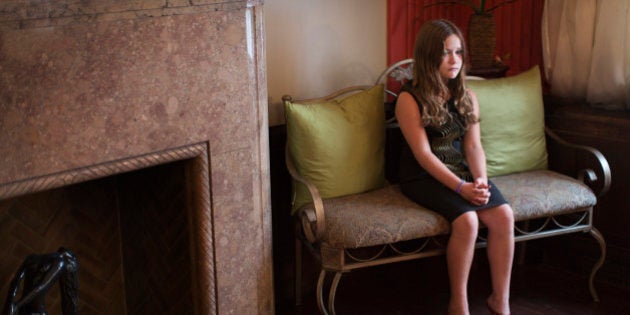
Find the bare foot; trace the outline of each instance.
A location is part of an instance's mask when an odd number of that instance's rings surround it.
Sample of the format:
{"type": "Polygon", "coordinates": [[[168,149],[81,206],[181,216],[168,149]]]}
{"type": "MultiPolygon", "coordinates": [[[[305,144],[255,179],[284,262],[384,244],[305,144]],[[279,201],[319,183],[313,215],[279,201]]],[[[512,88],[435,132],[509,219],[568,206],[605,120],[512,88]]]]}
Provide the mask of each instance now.
{"type": "Polygon", "coordinates": [[[494,315],[509,315],[510,313],[509,302],[506,300],[496,299],[492,294],[487,300],[487,305],[489,309],[490,312],[494,315]]]}
{"type": "Polygon", "coordinates": [[[455,303],[451,302],[449,305],[448,311],[448,315],[470,315],[467,305],[462,305],[459,303],[455,303]]]}

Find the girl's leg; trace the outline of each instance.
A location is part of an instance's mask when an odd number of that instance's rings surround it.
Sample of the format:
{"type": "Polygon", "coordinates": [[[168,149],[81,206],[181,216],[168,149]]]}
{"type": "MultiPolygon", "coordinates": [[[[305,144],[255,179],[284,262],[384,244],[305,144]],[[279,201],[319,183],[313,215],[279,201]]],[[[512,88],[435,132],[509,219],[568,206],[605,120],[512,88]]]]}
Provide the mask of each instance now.
{"type": "Polygon", "coordinates": [[[478,213],[479,220],[485,224],[488,228],[488,240],[487,253],[490,267],[492,286],[493,291],[488,300],[488,304],[493,310],[502,314],[510,314],[509,300],[511,272],[514,252],[514,236],[513,232],[514,224],[514,219],[512,210],[509,205],[501,205],[501,206],[480,211],[478,213]]]}
{"type": "Polygon", "coordinates": [[[451,294],[449,305],[449,314],[469,314],[468,300],[467,295],[467,286],[469,274],[473,258],[478,229],[478,224],[479,220],[476,212],[472,211],[463,214],[458,217],[452,222],[451,227],[452,231],[448,242],[446,256],[447,254],[447,263],[451,294]]]}

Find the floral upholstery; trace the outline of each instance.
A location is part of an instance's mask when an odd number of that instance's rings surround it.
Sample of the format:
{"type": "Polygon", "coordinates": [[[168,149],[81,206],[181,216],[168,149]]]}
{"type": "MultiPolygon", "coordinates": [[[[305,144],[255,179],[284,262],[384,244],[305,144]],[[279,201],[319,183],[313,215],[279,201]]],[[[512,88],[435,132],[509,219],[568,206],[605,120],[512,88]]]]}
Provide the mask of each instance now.
{"type": "MultiPolygon", "coordinates": [[[[416,204],[403,195],[396,184],[380,189],[358,194],[324,200],[326,230],[321,242],[332,248],[357,248],[446,234],[450,231],[449,223],[440,215],[416,204]]],[[[596,204],[596,198],[592,191],[582,183],[574,179],[558,173],[546,170],[538,170],[495,177],[491,179],[499,188],[510,203],[515,213],[515,220],[519,221],[586,210],[596,204]]],[[[306,206],[301,210],[312,211],[312,203],[306,206]]]]}
{"type": "MultiPolygon", "coordinates": [[[[324,204],[326,224],[326,231],[322,241],[331,247],[342,248],[355,248],[383,244],[449,233],[449,224],[443,217],[434,212],[420,206],[405,197],[400,191],[397,185],[390,186],[360,194],[352,195],[324,200],[324,204]]],[[[306,207],[312,207],[311,203],[306,207]]]]}
{"type": "Polygon", "coordinates": [[[580,211],[593,206],[596,204],[596,197],[592,191],[583,183],[573,178],[548,170],[538,170],[495,177],[491,179],[499,188],[512,207],[515,214],[515,220],[519,221],[544,217],[580,211]]]}

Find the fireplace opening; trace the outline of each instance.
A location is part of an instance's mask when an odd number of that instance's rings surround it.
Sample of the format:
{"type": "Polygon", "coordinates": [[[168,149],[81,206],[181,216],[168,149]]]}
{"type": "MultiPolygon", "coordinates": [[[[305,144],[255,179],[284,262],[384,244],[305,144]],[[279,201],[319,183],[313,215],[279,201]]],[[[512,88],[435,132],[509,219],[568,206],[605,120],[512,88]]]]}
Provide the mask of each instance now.
{"type": "MultiPolygon", "coordinates": [[[[61,245],[74,252],[79,262],[79,314],[197,314],[204,309],[195,300],[198,289],[205,284],[196,282],[202,272],[197,271],[199,222],[200,194],[195,173],[197,163],[195,158],[177,161],[93,180],[11,198],[0,201],[0,255],[2,259],[0,266],[0,296],[4,304],[9,284],[26,255],[55,252],[61,245]]],[[[47,294],[46,307],[49,314],[61,314],[61,297],[57,283],[47,294]]],[[[212,277],[214,272],[201,276],[212,277]]],[[[202,245],[211,248],[211,244],[202,245]]]]}

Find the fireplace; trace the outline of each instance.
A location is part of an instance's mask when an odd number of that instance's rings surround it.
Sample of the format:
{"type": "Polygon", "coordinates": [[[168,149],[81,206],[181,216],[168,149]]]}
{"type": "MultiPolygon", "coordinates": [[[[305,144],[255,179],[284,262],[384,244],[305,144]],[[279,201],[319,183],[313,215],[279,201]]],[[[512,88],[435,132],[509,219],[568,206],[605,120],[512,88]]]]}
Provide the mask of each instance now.
{"type": "MultiPolygon", "coordinates": [[[[199,296],[216,296],[213,280],[215,274],[212,239],[199,235],[212,235],[212,219],[210,204],[206,145],[200,144],[187,147],[56,174],[32,181],[32,187],[43,191],[0,201],[2,222],[2,255],[4,263],[0,267],[0,283],[8,284],[15,271],[10,268],[20,265],[22,259],[29,254],[54,252],[60,246],[70,248],[80,261],[80,314],[183,314],[208,313],[211,306],[191,302],[199,296]],[[67,178],[81,179],[81,183],[67,183],[59,188],[40,187],[67,180],[67,178]],[[99,179],[85,178],[86,174],[99,179]]],[[[56,285],[47,297],[50,314],[59,314],[60,293],[56,285]]],[[[6,286],[1,294],[6,297],[6,286]]]]}
{"type": "MultiPolygon", "coordinates": [[[[77,252],[80,265],[80,305],[85,313],[122,314],[126,313],[273,314],[273,308],[266,93],[262,11],[262,1],[222,1],[209,0],[177,1],[152,0],[136,1],[42,1],[32,5],[16,0],[0,3],[0,198],[0,253],[12,258],[0,262],[0,296],[5,297],[9,280],[19,266],[19,258],[35,252],[50,252],[63,245],[77,252]]],[[[52,306],[59,297],[51,293],[52,306]]]]}

